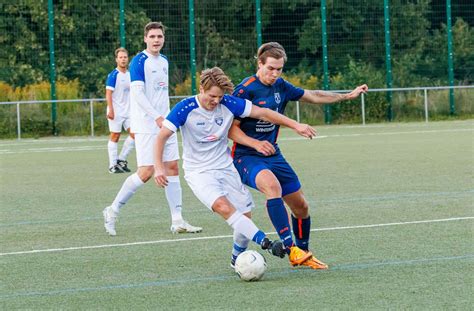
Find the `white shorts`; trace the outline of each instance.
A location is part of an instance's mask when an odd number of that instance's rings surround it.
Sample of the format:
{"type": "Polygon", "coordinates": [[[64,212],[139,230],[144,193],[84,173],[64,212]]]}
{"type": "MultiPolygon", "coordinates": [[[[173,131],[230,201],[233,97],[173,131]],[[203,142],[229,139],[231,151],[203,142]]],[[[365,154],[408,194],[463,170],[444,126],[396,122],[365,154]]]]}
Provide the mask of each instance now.
{"type": "Polygon", "coordinates": [[[219,197],[225,196],[232,204],[236,209],[242,213],[250,212],[254,206],[254,203],[251,195],[249,191],[242,183],[239,175],[233,164],[227,168],[198,172],[200,171],[186,173],[184,177],[195,195],[199,200],[211,210],[214,203],[219,197]]]}
{"type": "Polygon", "coordinates": [[[117,133],[121,133],[122,131],[122,127],[127,131],[130,127],[130,119],[127,117],[115,116],[113,120],[108,119],[109,132],[117,133]]]}
{"type": "MultiPolygon", "coordinates": [[[[146,166],[154,166],[155,160],[154,153],[155,149],[155,145],[158,134],[153,134],[135,133],[135,145],[137,160],[137,167],[146,166]]],[[[180,159],[179,158],[179,153],[177,137],[175,132],[167,141],[164,148],[163,157],[163,162],[168,162],[180,159]]]]}

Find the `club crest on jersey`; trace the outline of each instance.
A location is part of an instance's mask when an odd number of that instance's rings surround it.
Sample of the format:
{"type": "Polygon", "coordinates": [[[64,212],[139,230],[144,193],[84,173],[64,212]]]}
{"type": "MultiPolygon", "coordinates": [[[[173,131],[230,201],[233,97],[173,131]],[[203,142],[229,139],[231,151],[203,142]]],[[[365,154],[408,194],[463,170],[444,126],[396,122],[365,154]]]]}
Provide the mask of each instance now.
{"type": "Polygon", "coordinates": [[[215,119],[215,123],[219,126],[221,126],[223,123],[223,117],[219,117],[215,119]]]}
{"type": "Polygon", "coordinates": [[[274,93],[275,102],[278,104],[281,103],[281,98],[279,93],[277,92],[278,93],[274,93]]]}

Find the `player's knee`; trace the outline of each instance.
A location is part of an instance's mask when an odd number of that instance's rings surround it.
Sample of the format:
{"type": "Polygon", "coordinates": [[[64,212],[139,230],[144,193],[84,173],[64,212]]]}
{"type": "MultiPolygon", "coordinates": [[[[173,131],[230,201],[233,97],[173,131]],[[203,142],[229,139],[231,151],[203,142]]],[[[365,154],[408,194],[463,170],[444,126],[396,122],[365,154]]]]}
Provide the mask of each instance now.
{"type": "Polygon", "coordinates": [[[111,132],[110,135],[110,141],[115,142],[115,143],[119,141],[120,135],[120,133],[111,132]]]}
{"type": "Polygon", "coordinates": [[[137,172],[137,173],[140,179],[145,183],[152,177],[154,173],[154,169],[153,166],[142,166],[141,168],[140,166],[137,172]]]}
{"type": "Polygon", "coordinates": [[[282,196],[282,192],[281,185],[277,182],[271,182],[267,183],[262,183],[262,185],[258,186],[259,190],[264,193],[267,197],[280,197],[282,196]]]}
{"type": "Polygon", "coordinates": [[[176,176],[179,174],[178,161],[172,161],[168,162],[165,162],[165,167],[167,177],[168,176],[176,176]]]}
{"type": "Polygon", "coordinates": [[[212,206],[213,211],[220,215],[225,219],[227,219],[235,212],[235,208],[231,205],[229,201],[221,197],[216,200],[212,206]]]}

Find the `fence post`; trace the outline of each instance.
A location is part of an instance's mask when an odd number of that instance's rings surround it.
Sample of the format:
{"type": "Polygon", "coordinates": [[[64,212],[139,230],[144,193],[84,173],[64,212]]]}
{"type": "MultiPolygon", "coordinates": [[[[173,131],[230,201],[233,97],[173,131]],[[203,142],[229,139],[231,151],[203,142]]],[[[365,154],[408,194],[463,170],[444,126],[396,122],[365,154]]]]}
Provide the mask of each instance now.
{"type": "Polygon", "coordinates": [[[256,23],[257,41],[257,50],[262,44],[262,39],[261,20],[261,0],[257,0],[255,1],[256,9],[256,23]]]}
{"type": "Polygon", "coordinates": [[[361,93],[361,108],[362,120],[362,124],[364,125],[366,124],[365,115],[365,94],[363,93],[361,93]]]}
{"type": "MultiPolygon", "coordinates": [[[[390,17],[389,0],[384,0],[384,20],[385,40],[386,62],[386,84],[388,89],[391,89],[393,84],[392,81],[392,73],[391,58],[390,37],[391,39],[390,32],[390,17]]],[[[392,98],[392,92],[388,90],[387,95],[388,106],[387,111],[387,117],[388,121],[392,121],[393,117],[392,98]]]]}
{"type": "Polygon", "coordinates": [[[93,101],[91,98],[90,103],[90,113],[91,129],[91,136],[94,137],[94,120],[93,105],[93,101]]]}
{"type": "Polygon", "coordinates": [[[21,103],[17,102],[17,139],[20,140],[21,140],[21,129],[20,112],[20,104],[21,103]]]}
{"type": "Polygon", "coordinates": [[[124,4],[125,0],[120,0],[119,7],[120,12],[119,13],[119,19],[120,19],[119,23],[120,33],[120,37],[121,47],[125,48],[126,47],[125,34],[125,19],[124,4]]]}
{"type": "Polygon", "coordinates": [[[425,87],[424,92],[424,101],[425,117],[425,122],[428,123],[428,101],[427,90],[425,87]]]}
{"type": "MultiPolygon", "coordinates": [[[[321,0],[321,15],[322,37],[322,41],[323,63],[323,68],[324,72],[323,75],[324,89],[329,91],[329,83],[328,60],[327,43],[326,12],[326,0],[321,0]]],[[[324,105],[325,121],[326,125],[331,123],[331,105],[324,105]]]]}
{"type": "Polygon", "coordinates": [[[297,122],[300,122],[300,107],[299,103],[300,105],[299,101],[296,101],[296,114],[297,122]]]}
{"type": "Polygon", "coordinates": [[[192,90],[191,90],[193,95],[197,93],[196,76],[196,58],[195,35],[195,30],[194,7],[194,0],[189,0],[188,4],[189,8],[189,25],[190,47],[190,55],[191,77],[191,86],[192,90]]]}
{"type": "Polygon", "coordinates": [[[54,11],[53,0],[48,0],[48,16],[49,38],[49,45],[50,67],[50,78],[51,92],[50,92],[52,103],[51,114],[53,135],[55,136],[57,135],[56,122],[57,117],[56,102],[54,102],[56,99],[56,82],[55,63],[54,48],[55,50],[54,37],[54,11]]]}
{"type": "MultiPolygon", "coordinates": [[[[448,77],[450,87],[454,86],[454,80],[453,47],[452,30],[451,7],[451,0],[447,0],[446,3],[447,26],[447,33],[448,55],[448,77]]],[[[454,89],[450,88],[449,92],[450,110],[450,115],[454,115],[455,113],[454,93],[454,89]]]]}

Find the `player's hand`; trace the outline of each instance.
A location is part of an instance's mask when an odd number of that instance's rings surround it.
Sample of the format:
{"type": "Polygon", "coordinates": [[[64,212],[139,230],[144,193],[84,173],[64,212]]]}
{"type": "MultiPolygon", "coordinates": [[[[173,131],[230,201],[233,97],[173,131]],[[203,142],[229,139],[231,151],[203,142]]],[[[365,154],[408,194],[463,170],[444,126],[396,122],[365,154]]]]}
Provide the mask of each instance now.
{"type": "Polygon", "coordinates": [[[166,175],[164,174],[164,170],[155,166],[155,170],[154,177],[155,183],[160,187],[165,187],[168,185],[168,181],[166,175]]]}
{"type": "Polygon", "coordinates": [[[276,151],[273,145],[269,142],[265,140],[266,141],[257,141],[255,147],[254,145],[254,149],[260,153],[261,153],[266,156],[269,156],[275,154],[276,151]]]}
{"type": "Polygon", "coordinates": [[[355,88],[352,92],[345,94],[347,100],[351,100],[356,98],[362,93],[367,93],[368,89],[368,85],[367,87],[366,83],[355,88]]]}
{"type": "Polygon", "coordinates": [[[107,119],[112,120],[114,120],[114,111],[111,109],[110,108],[107,114],[107,119]]]}
{"type": "Polygon", "coordinates": [[[313,128],[307,124],[303,124],[299,123],[297,127],[294,130],[300,135],[304,137],[309,138],[311,139],[317,135],[317,131],[313,128]]]}
{"type": "Polygon", "coordinates": [[[163,124],[164,118],[161,116],[155,120],[156,123],[159,128],[163,127],[162,126],[162,122],[163,124]]]}

